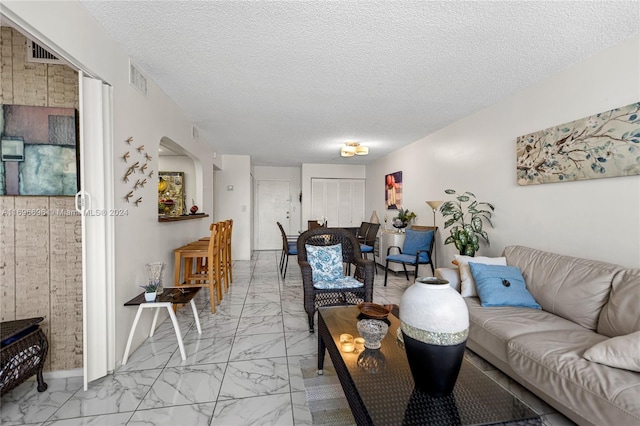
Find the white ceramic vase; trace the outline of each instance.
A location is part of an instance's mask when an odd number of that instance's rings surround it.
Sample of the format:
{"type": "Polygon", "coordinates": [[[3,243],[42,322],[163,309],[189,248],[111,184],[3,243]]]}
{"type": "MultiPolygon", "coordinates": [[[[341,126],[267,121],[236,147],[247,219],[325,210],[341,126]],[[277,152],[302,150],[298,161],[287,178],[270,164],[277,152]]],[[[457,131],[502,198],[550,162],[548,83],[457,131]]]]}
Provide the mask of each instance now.
{"type": "Polygon", "coordinates": [[[432,277],[421,277],[403,293],[400,305],[400,319],[406,353],[415,383],[417,388],[433,396],[443,396],[451,393],[458,375],[464,354],[469,326],[468,310],[462,296],[450,286],[448,281],[432,277]]]}
{"type": "Polygon", "coordinates": [[[148,302],[154,302],[157,296],[157,293],[155,292],[146,292],[144,293],[145,297],[145,300],[148,302]]]}

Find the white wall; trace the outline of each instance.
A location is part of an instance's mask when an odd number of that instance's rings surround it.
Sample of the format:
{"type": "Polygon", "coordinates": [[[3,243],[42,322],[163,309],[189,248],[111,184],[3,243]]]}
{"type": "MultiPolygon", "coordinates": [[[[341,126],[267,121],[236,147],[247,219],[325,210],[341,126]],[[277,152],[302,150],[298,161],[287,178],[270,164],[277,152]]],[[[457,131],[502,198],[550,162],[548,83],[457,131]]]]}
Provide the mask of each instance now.
{"type": "MultiPolygon", "coordinates": [[[[279,167],[253,166],[253,174],[256,186],[260,180],[274,180],[289,181],[291,184],[291,203],[290,218],[291,230],[298,230],[302,229],[301,224],[301,204],[299,200],[299,195],[301,191],[301,167],[279,167]]],[[[257,246],[258,242],[257,229],[253,242],[254,246],[257,246]]],[[[256,216],[257,211],[254,215],[254,223],[259,223],[256,216]]],[[[257,194],[257,189],[254,188],[255,194],[257,194]]],[[[254,206],[258,201],[254,200],[254,206]]]]}
{"type": "MultiPolygon", "coordinates": [[[[363,179],[367,177],[367,170],[366,166],[354,165],[311,164],[303,164],[301,181],[302,189],[302,204],[301,223],[306,223],[307,220],[314,219],[310,217],[311,205],[311,178],[328,178],[351,179],[363,179]]],[[[370,215],[369,200],[367,205],[366,214],[370,215]]]]}
{"type": "MultiPolygon", "coordinates": [[[[202,181],[196,189],[201,194],[202,210],[210,213],[213,209],[213,148],[204,141],[192,140],[191,124],[183,113],[152,81],[148,82],[148,97],[144,96],[128,84],[129,57],[107,34],[78,2],[37,2],[3,1],[3,11],[31,31],[46,45],[70,58],[82,67],[113,86],[113,151],[115,159],[115,208],[128,209],[128,216],[115,218],[115,353],[116,365],[121,361],[128,333],[136,311],[122,304],[140,292],[145,275],[144,264],[151,261],[167,262],[166,282],[171,283],[173,275],[173,248],[208,234],[209,221],[203,219],[170,223],[159,223],[157,219],[157,185],[149,184],[135,194],[144,198],[139,207],[125,202],[124,195],[131,189],[122,180],[127,164],[118,159],[130,148],[124,141],[131,136],[135,137],[133,145],[144,144],[147,152],[154,153],[149,168],[157,173],[159,164],[157,154],[160,140],[165,136],[181,145],[187,152],[201,159],[202,181]]],[[[131,348],[137,347],[146,337],[143,330],[148,330],[151,319],[144,315],[131,348]]]]}
{"type": "Polygon", "coordinates": [[[232,254],[232,260],[249,260],[251,255],[252,227],[252,191],[250,157],[239,155],[223,155],[222,160],[222,169],[216,172],[216,192],[214,204],[215,221],[233,219],[232,254]],[[229,185],[233,185],[233,190],[229,190],[229,185]]]}
{"type": "MultiPolygon", "coordinates": [[[[452,199],[442,192],[448,188],[475,193],[479,200],[495,204],[494,229],[489,229],[491,247],[482,246],[479,255],[499,255],[506,245],[520,244],[563,254],[608,261],[630,267],[640,267],[640,176],[621,177],[540,185],[520,186],[516,185],[516,138],[521,135],[640,101],[640,37],[635,37],[484,110],[465,118],[394,153],[367,167],[367,207],[384,212],[383,178],[385,174],[402,170],[404,205],[418,214],[417,224],[432,225],[432,210],[425,204],[426,200],[452,199]]],[[[443,237],[450,234],[448,229],[437,238],[439,266],[448,265],[456,251],[452,244],[443,248],[443,237]]],[[[444,222],[437,212],[437,223],[441,230],[444,222]]]]}

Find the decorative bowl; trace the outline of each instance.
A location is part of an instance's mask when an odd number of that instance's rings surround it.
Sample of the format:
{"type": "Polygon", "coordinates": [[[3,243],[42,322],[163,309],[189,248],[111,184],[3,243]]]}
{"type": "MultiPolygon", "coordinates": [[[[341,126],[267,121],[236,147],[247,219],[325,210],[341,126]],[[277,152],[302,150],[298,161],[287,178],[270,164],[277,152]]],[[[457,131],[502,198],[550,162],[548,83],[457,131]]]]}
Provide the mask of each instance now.
{"type": "Polygon", "coordinates": [[[400,229],[406,228],[408,226],[408,222],[400,222],[394,221],[392,224],[395,228],[400,229]]]}
{"type": "Polygon", "coordinates": [[[357,329],[359,333],[365,340],[364,346],[368,349],[378,349],[381,347],[381,343],[388,331],[388,325],[384,321],[373,319],[364,319],[357,322],[357,329]]]}
{"type": "Polygon", "coordinates": [[[385,306],[370,302],[360,302],[357,306],[362,315],[368,318],[377,319],[386,319],[390,312],[390,310],[385,306]]]}

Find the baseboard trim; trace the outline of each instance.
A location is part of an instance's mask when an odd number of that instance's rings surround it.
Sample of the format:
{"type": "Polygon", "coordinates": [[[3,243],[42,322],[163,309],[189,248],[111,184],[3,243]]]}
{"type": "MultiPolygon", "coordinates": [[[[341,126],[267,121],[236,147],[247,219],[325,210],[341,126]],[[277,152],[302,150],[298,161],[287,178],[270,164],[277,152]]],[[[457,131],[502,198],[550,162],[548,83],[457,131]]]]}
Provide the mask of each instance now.
{"type": "Polygon", "coordinates": [[[43,372],[44,379],[55,379],[75,377],[83,377],[83,369],[79,367],[78,369],[43,372]]]}

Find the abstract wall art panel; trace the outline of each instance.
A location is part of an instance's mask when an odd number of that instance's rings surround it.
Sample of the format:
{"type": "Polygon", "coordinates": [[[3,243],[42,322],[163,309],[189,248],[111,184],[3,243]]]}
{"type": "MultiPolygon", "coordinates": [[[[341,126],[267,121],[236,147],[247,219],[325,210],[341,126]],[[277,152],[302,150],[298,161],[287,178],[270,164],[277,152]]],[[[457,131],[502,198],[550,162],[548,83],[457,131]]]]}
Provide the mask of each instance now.
{"type": "Polygon", "coordinates": [[[640,101],[629,105],[529,134],[517,138],[517,184],[526,185],[634,175],[640,175],[640,101]]]}
{"type": "Polygon", "coordinates": [[[73,195],[78,191],[77,145],[78,137],[76,110],[72,108],[47,107],[0,104],[0,135],[2,139],[2,164],[0,168],[0,195],[38,195],[42,196],[73,195]]]}

